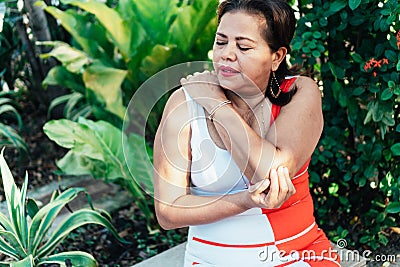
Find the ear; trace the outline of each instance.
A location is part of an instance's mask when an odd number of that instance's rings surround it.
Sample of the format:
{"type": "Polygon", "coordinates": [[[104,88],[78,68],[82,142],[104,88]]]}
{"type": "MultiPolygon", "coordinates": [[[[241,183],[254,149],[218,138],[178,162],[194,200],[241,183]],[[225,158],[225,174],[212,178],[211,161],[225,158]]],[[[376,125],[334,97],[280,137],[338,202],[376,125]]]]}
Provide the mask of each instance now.
{"type": "Polygon", "coordinates": [[[287,54],[287,48],[283,47],[280,47],[277,51],[273,53],[272,58],[272,70],[275,71],[276,71],[281,63],[285,58],[287,54]]]}

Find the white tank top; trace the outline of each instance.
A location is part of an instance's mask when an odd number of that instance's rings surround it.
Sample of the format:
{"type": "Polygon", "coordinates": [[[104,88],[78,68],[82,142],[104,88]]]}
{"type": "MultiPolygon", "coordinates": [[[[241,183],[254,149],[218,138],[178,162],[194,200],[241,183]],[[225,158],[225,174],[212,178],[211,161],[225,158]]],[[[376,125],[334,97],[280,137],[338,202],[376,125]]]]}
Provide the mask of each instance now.
{"type": "Polygon", "coordinates": [[[191,138],[190,143],[192,156],[191,171],[191,193],[194,195],[201,195],[205,196],[220,195],[236,193],[247,189],[249,182],[246,176],[242,173],[229,152],[217,146],[211,138],[208,129],[204,108],[191,98],[183,87],[186,98],[188,108],[191,120],[191,138]]]}

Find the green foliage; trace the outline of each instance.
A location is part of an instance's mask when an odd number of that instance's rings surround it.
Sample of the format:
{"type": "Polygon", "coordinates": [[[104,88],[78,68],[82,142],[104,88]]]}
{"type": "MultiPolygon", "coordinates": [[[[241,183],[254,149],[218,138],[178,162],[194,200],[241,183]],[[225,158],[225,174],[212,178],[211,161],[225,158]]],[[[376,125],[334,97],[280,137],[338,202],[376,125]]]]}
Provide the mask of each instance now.
{"type": "MultiPolygon", "coordinates": [[[[127,128],[141,132],[137,125],[148,128],[149,139],[153,139],[167,96],[161,99],[148,118],[136,113],[134,118],[126,111],[129,101],[142,83],[162,69],[178,63],[196,60],[205,60],[212,45],[216,22],[215,10],[218,2],[213,0],[180,1],[176,0],[156,1],[137,1],[119,0],[114,7],[102,1],[65,0],[61,2],[70,6],[66,11],[38,2],[45,10],[60,22],[73,38],[72,45],[61,42],[47,42],[42,44],[54,47],[48,54],[42,55],[43,58],[54,57],[62,64],[51,69],[42,85],[59,85],[72,90],[71,94],[57,98],[50,104],[49,113],[55,106],[65,103],[64,114],[70,121],[63,120],[49,122],[44,128],[47,135],[60,145],[71,149],[64,158],[58,161],[58,166],[67,174],[87,174],[123,185],[137,198],[137,202],[148,217],[150,223],[153,216],[145,199],[145,195],[141,188],[152,193],[151,181],[153,174],[143,143],[144,139],[133,134],[126,136],[129,146],[123,148],[121,131],[124,120],[133,124],[127,128]],[[100,122],[85,120],[79,117],[92,118],[100,122]]],[[[151,156],[152,151],[147,149],[151,156]]]]}
{"type": "MultiPolygon", "coordinates": [[[[7,12],[5,12],[3,21],[2,22],[2,29],[0,29],[0,89],[6,86],[13,91],[16,81],[21,78],[25,70],[26,59],[23,55],[23,48],[20,40],[16,31],[15,24],[15,18],[7,12]]],[[[16,4],[11,1],[8,4],[10,8],[16,8],[16,4]]],[[[7,8],[5,3],[0,3],[0,5],[3,4],[3,8],[7,8]]]]}
{"type": "MultiPolygon", "coordinates": [[[[115,8],[107,6],[104,2],[94,0],[88,1],[66,0],[62,2],[74,7],[64,11],[40,2],[44,9],[58,20],[61,24],[71,35],[76,43],[75,47],[65,43],[57,42],[42,43],[42,45],[53,45],[53,50],[42,57],[56,57],[63,65],[52,69],[43,83],[45,86],[57,84],[69,88],[83,97],[92,108],[92,112],[95,118],[108,121],[118,127],[122,126],[127,104],[138,87],[151,76],[161,70],[172,65],[193,60],[206,60],[208,52],[212,45],[214,31],[216,26],[215,12],[217,1],[213,0],[201,1],[197,0],[190,3],[181,3],[176,0],[160,1],[132,1],[120,0],[115,8]]],[[[149,128],[153,130],[158,123],[159,117],[150,122],[149,128]]],[[[145,118],[134,118],[140,120],[145,118]]]]}
{"type": "Polygon", "coordinates": [[[20,131],[22,127],[22,120],[20,115],[16,108],[17,104],[13,99],[16,95],[13,91],[9,92],[0,91],[0,145],[2,146],[7,145],[15,147],[22,154],[20,155],[25,155],[29,153],[28,147],[25,142],[14,128],[10,126],[8,122],[11,122],[10,118],[14,117],[18,124],[20,131]]]}
{"type": "Polygon", "coordinates": [[[381,1],[359,0],[347,1],[343,0],[327,1],[315,1],[304,2],[298,9],[302,12],[293,46],[292,60],[314,71],[323,88],[323,108],[325,123],[323,135],[312,159],[311,178],[316,209],[316,216],[322,228],[329,229],[328,234],[332,240],[346,236],[349,231],[355,243],[368,245],[374,249],[381,245],[386,245],[388,241],[383,232],[385,228],[398,224],[400,208],[400,170],[399,166],[400,144],[399,136],[400,66],[400,26],[399,21],[400,5],[397,0],[381,1]]]}
{"type": "MultiPolygon", "coordinates": [[[[4,148],[0,155],[0,166],[9,216],[0,213],[0,252],[10,257],[14,261],[4,262],[0,262],[0,266],[15,266],[28,267],[41,266],[52,263],[64,264],[69,260],[73,266],[80,266],[84,267],[93,266],[97,266],[96,260],[89,253],[77,251],[52,254],[57,247],[67,236],[72,231],[86,224],[97,224],[105,227],[121,242],[126,242],[118,236],[118,234],[108,218],[104,216],[105,212],[92,209],[80,209],[69,215],[54,229],[51,228],[60,211],[80,193],[87,193],[86,189],[82,188],[70,188],[62,192],[54,191],[49,203],[39,208],[35,200],[26,198],[28,179],[27,174],[21,189],[16,186],[14,179],[3,156],[4,148]]],[[[92,206],[89,196],[87,194],[90,205],[92,206]]]]}
{"type": "Polygon", "coordinates": [[[44,131],[48,137],[59,145],[70,150],[63,158],[57,161],[57,166],[65,173],[72,175],[90,175],[96,178],[104,179],[108,182],[117,183],[128,189],[135,198],[136,202],[144,213],[150,224],[153,218],[153,214],[146,200],[144,191],[153,192],[152,175],[153,169],[151,163],[151,156],[147,155],[147,151],[152,156],[152,151],[148,146],[146,150],[144,138],[136,134],[132,134],[128,137],[119,129],[109,123],[102,121],[94,122],[81,117],[75,122],[65,119],[50,121],[44,125],[44,131]],[[122,138],[128,141],[122,146],[122,138]]]}

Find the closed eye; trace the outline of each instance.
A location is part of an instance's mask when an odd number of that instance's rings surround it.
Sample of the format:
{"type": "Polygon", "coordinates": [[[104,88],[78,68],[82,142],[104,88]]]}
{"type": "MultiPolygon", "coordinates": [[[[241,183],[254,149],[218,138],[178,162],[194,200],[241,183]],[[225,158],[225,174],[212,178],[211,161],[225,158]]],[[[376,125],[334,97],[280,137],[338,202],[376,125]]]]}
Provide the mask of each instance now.
{"type": "Polygon", "coordinates": [[[242,47],[239,45],[237,45],[238,49],[242,51],[247,51],[251,49],[251,48],[246,47],[242,47]]]}

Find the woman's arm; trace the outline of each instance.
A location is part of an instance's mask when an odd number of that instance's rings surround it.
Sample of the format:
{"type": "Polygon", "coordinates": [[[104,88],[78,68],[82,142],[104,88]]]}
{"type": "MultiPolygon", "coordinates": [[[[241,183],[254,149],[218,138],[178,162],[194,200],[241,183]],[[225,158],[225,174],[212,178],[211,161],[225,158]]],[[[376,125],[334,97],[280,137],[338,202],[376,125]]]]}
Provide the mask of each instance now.
{"type": "Polygon", "coordinates": [[[273,168],[280,166],[287,166],[292,175],[296,174],[311,156],[315,149],[320,138],[323,128],[323,118],[321,98],[321,93],[315,81],[310,78],[300,76],[295,83],[297,91],[290,103],[282,107],[280,113],[275,122],[272,129],[268,133],[267,138],[270,142],[275,144],[277,154],[274,159],[273,168]]]}
{"type": "Polygon", "coordinates": [[[281,167],[278,172],[274,171],[271,180],[264,180],[252,186],[247,190],[239,193],[214,197],[195,196],[189,194],[190,166],[190,119],[184,94],[182,90],[178,90],[168,100],[154,143],[154,186],[156,215],[161,226],[165,229],[169,229],[214,222],[224,218],[238,214],[250,208],[256,207],[271,208],[278,207],[294,192],[294,188],[290,180],[287,169],[281,167]],[[263,193],[267,188],[271,188],[268,193],[263,193]]]}
{"type": "MultiPolygon", "coordinates": [[[[304,77],[299,77],[295,84],[297,91],[290,103],[283,107],[277,119],[269,131],[266,139],[262,139],[242,118],[231,105],[226,105],[218,110],[214,115],[214,123],[219,134],[225,145],[232,155],[235,161],[244,172],[248,178],[252,178],[253,183],[259,181],[269,176],[270,169],[280,166],[286,166],[289,170],[290,176],[293,177],[304,164],[311,155],[314,150],[322,131],[323,123],[320,92],[316,84],[312,79],[304,77]]],[[[222,101],[224,100],[221,94],[216,93],[216,87],[213,83],[215,78],[210,73],[203,73],[193,76],[188,80],[184,79],[181,81],[185,86],[190,88],[189,92],[196,100],[204,96],[222,101]],[[211,84],[202,83],[202,89],[187,85],[197,79],[204,81],[212,81],[211,84]]],[[[202,101],[201,103],[209,113],[216,101],[202,101]]]]}

